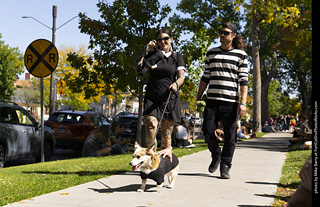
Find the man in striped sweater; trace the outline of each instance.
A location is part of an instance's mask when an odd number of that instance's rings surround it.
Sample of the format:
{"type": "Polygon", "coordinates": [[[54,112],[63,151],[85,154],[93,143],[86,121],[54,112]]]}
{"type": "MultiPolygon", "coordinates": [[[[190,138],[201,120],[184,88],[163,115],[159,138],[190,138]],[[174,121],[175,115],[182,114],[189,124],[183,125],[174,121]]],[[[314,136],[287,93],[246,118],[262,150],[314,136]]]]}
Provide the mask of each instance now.
{"type": "Polygon", "coordinates": [[[235,148],[236,130],[236,123],[237,115],[242,116],[246,111],[246,106],[248,86],[248,78],[247,55],[243,50],[246,45],[243,41],[241,36],[237,36],[237,29],[235,25],[231,23],[224,23],[220,32],[220,37],[221,47],[213,48],[207,52],[204,73],[201,79],[197,95],[197,100],[198,102],[201,98],[208,85],[206,107],[204,113],[204,121],[203,130],[208,148],[212,155],[212,161],[208,169],[210,173],[215,172],[220,164],[220,170],[221,178],[228,179],[230,178],[229,172],[235,148]],[[218,145],[218,141],[214,133],[220,120],[223,124],[223,128],[225,136],[224,144],[222,152],[218,145]],[[240,98],[239,95],[239,84],[240,86],[240,98]]]}

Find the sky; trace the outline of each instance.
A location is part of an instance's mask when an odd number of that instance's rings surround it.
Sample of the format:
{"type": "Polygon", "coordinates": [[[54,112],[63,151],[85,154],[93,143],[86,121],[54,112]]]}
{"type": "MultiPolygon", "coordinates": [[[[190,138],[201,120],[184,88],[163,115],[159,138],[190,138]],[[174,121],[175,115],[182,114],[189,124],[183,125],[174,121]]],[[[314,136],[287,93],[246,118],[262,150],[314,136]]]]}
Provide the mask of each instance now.
{"type": "MultiPolygon", "coordinates": [[[[40,21],[52,29],[53,18],[52,15],[53,4],[57,6],[57,11],[56,28],[62,25],[66,22],[79,14],[79,12],[86,13],[88,17],[95,19],[99,19],[100,14],[96,5],[99,0],[0,0],[0,33],[2,36],[1,40],[11,47],[18,47],[23,54],[30,43],[37,39],[46,39],[52,42],[52,30],[44,26],[33,19],[29,18],[22,18],[22,16],[30,16],[40,21]]],[[[55,44],[58,50],[60,46],[72,46],[77,47],[81,45],[88,46],[89,40],[89,36],[81,33],[78,27],[79,19],[77,17],[57,30],[55,44]]],[[[169,4],[175,13],[175,8],[179,0],[161,0],[161,5],[169,4]]],[[[112,2],[111,0],[107,2],[112,2]]]]}

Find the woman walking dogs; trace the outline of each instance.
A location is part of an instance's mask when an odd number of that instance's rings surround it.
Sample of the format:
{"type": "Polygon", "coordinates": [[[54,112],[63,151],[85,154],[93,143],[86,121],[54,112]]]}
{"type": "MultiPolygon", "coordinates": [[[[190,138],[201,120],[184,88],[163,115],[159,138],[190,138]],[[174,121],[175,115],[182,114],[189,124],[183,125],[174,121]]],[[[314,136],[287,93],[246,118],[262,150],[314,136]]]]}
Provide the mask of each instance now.
{"type": "Polygon", "coordinates": [[[221,47],[213,48],[207,52],[205,64],[205,70],[200,82],[199,90],[197,94],[197,101],[199,101],[203,93],[209,84],[207,94],[206,107],[204,113],[204,123],[203,128],[205,139],[212,156],[212,161],[208,169],[210,173],[215,172],[220,164],[220,168],[221,178],[228,179],[230,178],[229,171],[231,167],[232,160],[235,148],[236,130],[236,121],[237,115],[242,116],[246,111],[246,107],[248,83],[247,55],[243,50],[245,44],[240,36],[237,36],[237,29],[235,25],[231,23],[224,23],[220,32],[220,37],[221,47]],[[214,133],[217,128],[217,124],[220,120],[224,127],[224,132],[225,138],[222,152],[218,144],[218,141],[214,133]],[[240,84],[240,104],[239,101],[239,88],[238,84],[240,84]]]}
{"type": "Polygon", "coordinates": [[[181,121],[181,114],[180,97],[178,89],[184,83],[184,75],[185,69],[182,55],[174,51],[173,42],[173,38],[170,31],[165,28],[161,28],[156,34],[156,40],[153,40],[148,43],[143,51],[135,61],[135,69],[142,65],[151,65],[154,67],[149,67],[149,79],[144,100],[144,120],[146,132],[147,146],[150,146],[153,141],[159,121],[164,112],[164,116],[161,123],[161,150],[158,155],[168,156],[172,162],[171,134],[175,123],[181,121]],[[144,62],[150,59],[157,60],[157,62],[148,63],[144,64],[144,62]],[[159,53],[164,56],[159,59],[159,53]],[[164,107],[167,101],[170,100],[166,107],[164,107]],[[152,58],[153,54],[157,58],[152,58]],[[169,94],[171,94],[169,99],[168,100],[169,94]]]}

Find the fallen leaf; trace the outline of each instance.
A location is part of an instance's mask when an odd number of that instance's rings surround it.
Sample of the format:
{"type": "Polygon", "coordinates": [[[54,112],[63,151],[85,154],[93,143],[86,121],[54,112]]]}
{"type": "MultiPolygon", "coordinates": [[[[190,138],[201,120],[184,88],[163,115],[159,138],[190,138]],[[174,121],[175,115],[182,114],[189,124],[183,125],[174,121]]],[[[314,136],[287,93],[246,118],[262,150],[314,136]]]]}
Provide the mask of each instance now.
{"type": "Polygon", "coordinates": [[[69,195],[69,193],[60,193],[60,195],[69,195]]]}

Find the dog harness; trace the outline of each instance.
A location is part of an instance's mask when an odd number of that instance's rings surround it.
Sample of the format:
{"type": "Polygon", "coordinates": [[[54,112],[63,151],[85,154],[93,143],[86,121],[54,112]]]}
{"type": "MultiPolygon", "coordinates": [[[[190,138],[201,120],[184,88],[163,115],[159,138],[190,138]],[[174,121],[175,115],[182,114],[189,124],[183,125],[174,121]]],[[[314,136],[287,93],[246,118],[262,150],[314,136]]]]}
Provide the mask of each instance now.
{"type": "Polygon", "coordinates": [[[162,184],[164,182],[164,178],[165,174],[166,174],[175,168],[179,163],[179,161],[177,157],[173,154],[172,155],[172,164],[170,161],[168,156],[167,156],[164,158],[163,159],[161,155],[160,157],[160,161],[159,166],[156,170],[151,172],[152,173],[146,174],[140,171],[140,175],[142,179],[150,179],[154,180],[157,184],[158,185],[162,184]]]}

